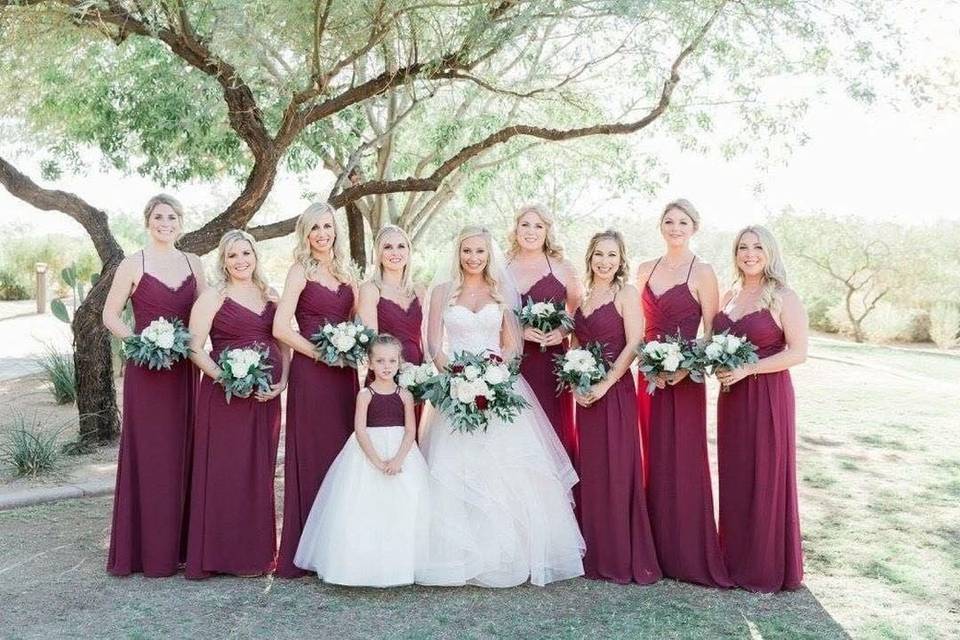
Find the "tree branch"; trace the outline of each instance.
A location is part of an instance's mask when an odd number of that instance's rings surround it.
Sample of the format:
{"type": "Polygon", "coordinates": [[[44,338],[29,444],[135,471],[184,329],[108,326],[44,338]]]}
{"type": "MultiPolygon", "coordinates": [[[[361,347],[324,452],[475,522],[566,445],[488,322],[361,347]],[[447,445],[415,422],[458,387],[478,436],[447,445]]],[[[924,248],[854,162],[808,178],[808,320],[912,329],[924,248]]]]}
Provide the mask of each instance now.
{"type": "Polygon", "coordinates": [[[65,191],[46,189],[39,186],[5,159],[0,156],[0,183],[14,196],[39,209],[47,211],[56,210],[65,213],[81,224],[89,235],[105,270],[123,259],[123,251],[109,230],[108,216],[104,211],[91,205],[77,195],[65,191]]]}

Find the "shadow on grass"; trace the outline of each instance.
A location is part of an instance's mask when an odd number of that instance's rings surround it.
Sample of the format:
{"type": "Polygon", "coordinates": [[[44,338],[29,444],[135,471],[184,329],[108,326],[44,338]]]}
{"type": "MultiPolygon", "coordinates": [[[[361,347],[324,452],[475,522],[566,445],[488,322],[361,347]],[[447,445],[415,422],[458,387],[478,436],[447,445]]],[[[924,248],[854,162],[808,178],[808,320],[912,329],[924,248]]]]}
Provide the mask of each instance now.
{"type": "Polygon", "coordinates": [[[104,570],[111,499],[100,498],[0,513],[0,600],[3,604],[7,638],[87,637],[205,637],[272,638],[305,637],[429,639],[436,638],[710,638],[846,638],[850,637],[808,589],[770,595],[704,588],[666,580],[650,587],[624,586],[582,579],[569,580],[542,588],[528,586],[506,589],[404,587],[384,590],[327,586],[312,578],[292,579],[215,577],[198,583],[178,576],[159,579],[110,577],[104,570]]]}

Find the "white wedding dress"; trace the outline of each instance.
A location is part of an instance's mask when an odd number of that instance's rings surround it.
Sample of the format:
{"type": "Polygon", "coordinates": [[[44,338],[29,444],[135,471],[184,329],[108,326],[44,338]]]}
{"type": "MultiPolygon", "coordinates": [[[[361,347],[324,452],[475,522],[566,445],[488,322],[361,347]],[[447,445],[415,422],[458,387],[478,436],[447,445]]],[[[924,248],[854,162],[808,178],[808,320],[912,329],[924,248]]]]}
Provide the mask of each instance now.
{"type": "MultiPolygon", "coordinates": [[[[512,424],[493,419],[486,432],[464,433],[454,430],[445,415],[429,407],[423,418],[429,422],[421,447],[429,465],[431,516],[427,560],[417,567],[416,580],[419,584],[452,586],[469,584],[488,587],[509,587],[529,582],[539,585],[583,575],[582,557],[586,547],[574,515],[571,487],[579,480],[551,425],[528,385],[521,377],[518,390],[530,404],[512,424]]],[[[492,351],[500,354],[500,332],[503,311],[501,306],[492,302],[476,312],[457,304],[443,310],[448,353],[492,351]]]]}

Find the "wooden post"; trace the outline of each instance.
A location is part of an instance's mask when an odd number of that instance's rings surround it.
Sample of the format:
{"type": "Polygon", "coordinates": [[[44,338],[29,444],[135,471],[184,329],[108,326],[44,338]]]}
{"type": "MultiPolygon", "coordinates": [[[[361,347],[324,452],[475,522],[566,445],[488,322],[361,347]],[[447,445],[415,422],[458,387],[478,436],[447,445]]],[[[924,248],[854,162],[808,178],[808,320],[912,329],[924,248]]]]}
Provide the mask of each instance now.
{"type": "Polygon", "coordinates": [[[46,312],[47,302],[47,264],[39,262],[35,264],[36,278],[36,297],[37,313],[42,314],[46,312]]]}

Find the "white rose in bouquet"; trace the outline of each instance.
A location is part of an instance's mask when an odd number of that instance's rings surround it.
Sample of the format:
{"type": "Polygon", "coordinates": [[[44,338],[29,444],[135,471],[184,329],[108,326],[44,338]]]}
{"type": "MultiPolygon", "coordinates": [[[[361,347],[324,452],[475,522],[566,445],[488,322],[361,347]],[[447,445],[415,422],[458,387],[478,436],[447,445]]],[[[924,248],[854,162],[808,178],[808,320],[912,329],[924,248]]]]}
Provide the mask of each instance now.
{"type": "Polygon", "coordinates": [[[654,356],[659,356],[660,353],[661,343],[655,340],[649,342],[645,345],[643,350],[647,355],[654,356]]]}
{"type": "Polygon", "coordinates": [[[729,354],[734,354],[740,347],[742,342],[741,339],[736,336],[732,335],[728,335],[726,342],[726,352],[729,354]]]}
{"type": "Polygon", "coordinates": [[[416,368],[415,375],[415,381],[419,384],[427,381],[434,375],[436,375],[436,368],[432,365],[424,365],[416,368]]]}
{"type": "Polygon", "coordinates": [[[406,365],[401,371],[398,378],[398,384],[402,387],[406,388],[416,384],[416,374],[412,365],[406,365]]]}
{"type": "Polygon", "coordinates": [[[356,339],[350,335],[338,334],[333,337],[331,341],[337,349],[339,351],[346,352],[352,349],[356,343],[356,339]]]}
{"type": "Polygon", "coordinates": [[[663,366],[664,370],[671,372],[675,372],[678,368],[680,364],[681,360],[679,354],[669,354],[664,358],[663,362],[663,366]]]}
{"type": "Polygon", "coordinates": [[[493,385],[500,384],[507,381],[510,377],[510,373],[508,367],[502,364],[488,366],[484,374],[483,379],[486,383],[493,385]]]}
{"type": "Polygon", "coordinates": [[[476,367],[472,365],[469,365],[464,368],[463,374],[466,379],[470,381],[474,381],[478,379],[480,375],[480,370],[476,367]]]}
{"type": "Polygon", "coordinates": [[[174,345],[174,334],[171,332],[165,332],[158,336],[157,340],[155,342],[158,347],[165,349],[171,349],[174,345]]]}
{"type": "Polygon", "coordinates": [[[322,331],[324,334],[329,335],[333,334],[335,330],[333,326],[328,323],[323,326],[322,331]]]}
{"type": "Polygon", "coordinates": [[[722,345],[715,341],[713,341],[705,347],[704,352],[707,357],[711,360],[717,360],[724,353],[724,349],[722,345]]]}
{"type": "Polygon", "coordinates": [[[725,336],[720,334],[719,334],[712,336],[712,343],[721,344],[721,345],[725,343],[725,336]]]}

